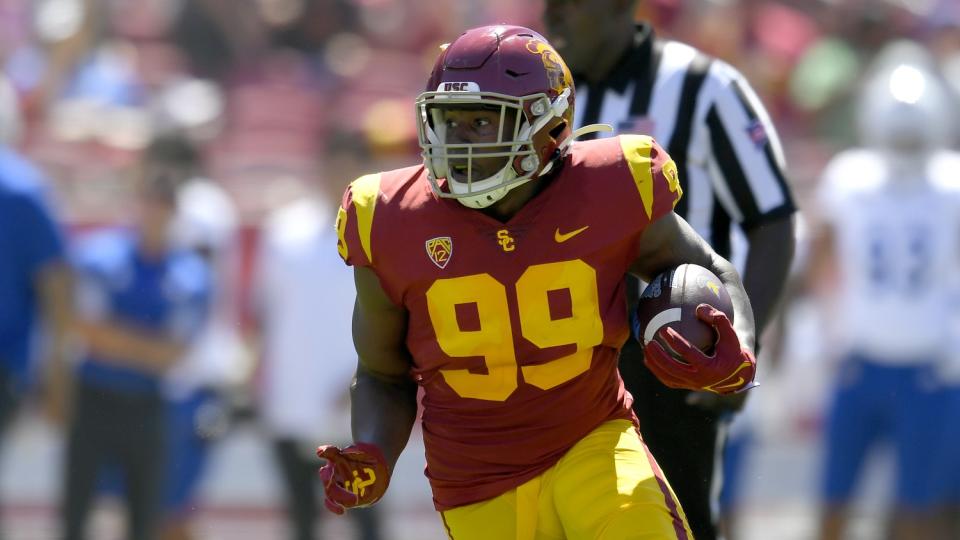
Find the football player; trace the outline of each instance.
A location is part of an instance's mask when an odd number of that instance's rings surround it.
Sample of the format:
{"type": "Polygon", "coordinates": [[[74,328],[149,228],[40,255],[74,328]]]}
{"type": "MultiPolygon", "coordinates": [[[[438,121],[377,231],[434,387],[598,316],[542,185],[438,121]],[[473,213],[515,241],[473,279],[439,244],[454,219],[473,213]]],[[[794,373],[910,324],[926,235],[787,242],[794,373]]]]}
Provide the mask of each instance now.
{"type": "MultiPolygon", "coordinates": [[[[168,480],[178,481],[184,470],[173,476],[165,466],[171,426],[167,421],[163,387],[165,373],[185,356],[208,321],[213,285],[209,267],[201,257],[173,246],[170,230],[176,212],[177,190],[181,181],[175,141],[162,135],[145,147],[135,177],[138,198],[132,228],[97,231],[77,240],[72,258],[77,277],[77,330],[84,352],[76,366],[72,416],[66,443],[61,514],[64,539],[82,539],[99,489],[122,487],[127,510],[128,538],[158,539],[164,492],[168,480]]],[[[175,454],[173,466],[192,466],[175,454]]]]}
{"type": "Polygon", "coordinates": [[[824,172],[817,205],[820,221],[813,262],[822,282],[836,283],[830,299],[841,356],[833,398],[827,412],[822,494],[825,506],[821,526],[822,539],[842,538],[853,491],[869,452],[885,440],[891,440],[895,449],[895,488],[892,538],[935,538],[930,530],[930,516],[936,497],[931,441],[936,441],[944,414],[934,368],[946,351],[948,315],[953,308],[948,298],[960,259],[960,184],[957,180],[957,160],[942,153],[950,135],[948,95],[925,52],[910,43],[895,43],[880,54],[860,98],[860,134],[865,147],[844,152],[834,158],[824,172]]]}
{"type": "Polygon", "coordinates": [[[616,365],[619,350],[629,335],[623,280],[628,271],[647,279],[681,262],[703,265],[721,277],[735,304],[735,325],[721,312],[702,305],[697,315],[717,330],[716,350],[708,357],[671,330],[660,330],[676,357],[655,342],[647,346],[645,362],[670,386],[727,393],[743,390],[752,383],[755,371],[753,314],[738,275],[672,210],[681,195],[674,163],[651,137],[633,135],[576,143],[572,126],[574,91],[569,70],[551,45],[536,32],[517,26],[489,26],[469,30],[442,50],[416,107],[423,164],[360,177],[347,188],[338,217],[339,253],[353,267],[357,292],[352,331],[360,362],[352,388],[352,429],[355,443],[344,448],[320,446],[327,507],[335,512],[376,503],[388,487],[391,471],[409,437],[416,414],[418,386],[424,391],[422,420],[428,475],[437,509],[451,538],[692,538],[683,511],[641,439],[616,365]]]}
{"type": "Polygon", "coordinates": [[[62,426],[69,411],[71,341],[69,337],[73,310],[72,277],[67,260],[62,224],[53,204],[52,187],[45,175],[32,163],[15,149],[19,124],[19,106],[14,88],[0,72],[0,443],[6,443],[7,430],[15,419],[20,405],[29,392],[42,382],[44,410],[55,424],[62,426]],[[37,340],[41,327],[45,330],[43,348],[37,340]]]}

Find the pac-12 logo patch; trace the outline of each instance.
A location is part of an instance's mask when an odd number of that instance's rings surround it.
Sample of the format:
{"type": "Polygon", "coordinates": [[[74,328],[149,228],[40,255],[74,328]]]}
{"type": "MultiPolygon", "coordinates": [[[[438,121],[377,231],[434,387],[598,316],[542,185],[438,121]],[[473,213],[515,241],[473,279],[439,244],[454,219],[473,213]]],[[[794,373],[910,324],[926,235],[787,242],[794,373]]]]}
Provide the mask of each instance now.
{"type": "Polygon", "coordinates": [[[432,262],[442,269],[447,265],[452,255],[452,239],[448,236],[443,237],[437,237],[430,239],[425,242],[426,251],[428,256],[432,262]]]}

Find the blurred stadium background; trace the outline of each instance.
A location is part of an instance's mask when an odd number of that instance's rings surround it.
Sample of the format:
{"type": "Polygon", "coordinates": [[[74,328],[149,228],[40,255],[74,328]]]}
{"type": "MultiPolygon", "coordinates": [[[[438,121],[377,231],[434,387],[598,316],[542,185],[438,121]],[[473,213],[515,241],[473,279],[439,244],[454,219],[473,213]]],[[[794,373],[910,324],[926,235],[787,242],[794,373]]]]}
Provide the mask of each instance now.
{"type": "MultiPolygon", "coordinates": [[[[539,1],[501,0],[0,0],[0,67],[17,94],[20,123],[16,146],[44,169],[54,184],[59,212],[71,232],[128,222],[134,194],[128,171],[154,130],[183,129],[203,148],[211,178],[225,189],[237,207],[240,225],[239,306],[245,306],[261,223],[271,211],[309,192],[336,193],[360,172],[417,161],[413,103],[439,47],[470,26],[504,21],[541,29],[539,1]]],[[[675,37],[734,64],[751,81],[772,114],[786,149],[789,169],[801,210],[808,206],[820,172],[830,156],[854,143],[853,101],[865,67],[884,43],[900,38],[914,39],[936,55],[955,90],[960,90],[960,3],[952,0],[640,0],[637,17],[652,21],[659,34],[675,37]]],[[[802,294],[787,302],[777,346],[779,366],[765,375],[741,421],[753,427],[753,441],[743,476],[738,529],[740,539],[800,539],[813,537],[823,401],[834,372],[815,294],[802,294]]],[[[201,489],[196,525],[201,539],[280,538],[284,527],[279,479],[256,418],[236,423],[216,446],[201,489]]],[[[55,538],[63,433],[42,418],[35,402],[23,408],[6,441],[0,462],[0,495],[6,537],[16,540],[55,538]]],[[[422,446],[415,431],[385,500],[384,537],[400,540],[445,538],[442,525],[433,510],[423,469],[422,446]]],[[[854,538],[879,538],[890,484],[889,459],[883,456],[871,463],[855,517],[854,538]]],[[[119,539],[121,524],[115,501],[98,505],[95,538],[119,539]]],[[[325,538],[351,538],[352,522],[324,515],[325,538]]],[[[258,377],[254,368],[245,400],[256,404],[258,377]]],[[[237,309],[237,324],[253,329],[252,316],[242,307],[237,309]]]]}

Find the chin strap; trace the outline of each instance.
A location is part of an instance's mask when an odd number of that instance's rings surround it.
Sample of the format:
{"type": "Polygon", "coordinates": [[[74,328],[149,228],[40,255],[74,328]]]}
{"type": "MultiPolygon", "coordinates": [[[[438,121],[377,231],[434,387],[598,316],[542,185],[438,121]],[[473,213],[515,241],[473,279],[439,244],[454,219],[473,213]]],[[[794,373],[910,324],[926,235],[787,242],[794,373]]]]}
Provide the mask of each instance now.
{"type": "Polygon", "coordinates": [[[613,132],[614,130],[612,126],[608,124],[591,124],[589,125],[583,126],[575,130],[558,146],[558,150],[562,153],[574,140],[588,133],[601,132],[613,132]]]}

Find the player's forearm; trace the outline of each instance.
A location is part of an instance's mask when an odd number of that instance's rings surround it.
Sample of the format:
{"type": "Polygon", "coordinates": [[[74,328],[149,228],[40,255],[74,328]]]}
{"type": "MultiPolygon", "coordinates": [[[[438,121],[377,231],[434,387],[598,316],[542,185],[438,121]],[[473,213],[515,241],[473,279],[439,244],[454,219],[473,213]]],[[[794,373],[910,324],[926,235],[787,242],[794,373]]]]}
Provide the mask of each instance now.
{"type": "Polygon", "coordinates": [[[108,322],[80,321],[76,323],[77,330],[89,349],[100,358],[146,369],[155,372],[162,373],[184,355],[185,348],[182,344],[158,337],[145,335],[108,322]]]}
{"type": "Polygon", "coordinates": [[[408,440],[416,418],[417,408],[416,400],[417,386],[407,378],[392,378],[378,377],[360,367],[351,389],[351,420],[353,437],[355,441],[371,443],[379,447],[392,470],[408,440]]]}
{"type": "Polygon", "coordinates": [[[755,347],[756,338],[755,321],[752,306],[738,273],[733,265],[728,261],[715,254],[712,262],[708,267],[722,282],[730,295],[734,310],[733,325],[742,345],[753,351],[755,347]]]}
{"type": "Polygon", "coordinates": [[[769,322],[774,316],[783,292],[793,258],[795,246],[794,224],[791,215],[760,226],[748,232],[749,251],[745,266],[743,278],[744,287],[749,297],[754,314],[757,335],[761,335],[769,322]]]}
{"type": "Polygon", "coordinates": [[[67,266],[60,261],[49,265],[40,271],[36,281],[36,285],[39,295],[43,317],[49,332],[58,338],[67,334],[70,328],[74,312],[73,299],[73,278],[67,266]]]}
{"type": "Polygon", "coordinates": [[[70,344],[70,332],[73,325],[74,308],[73,303],[73,278],[67,266],[61,262],[54,262],[41,269],[36,280],[36,286],[40,300],[42,316],[49,335],[50,345],[48,351],[50,362],[58,366],[66,363],[70,344]]]}

